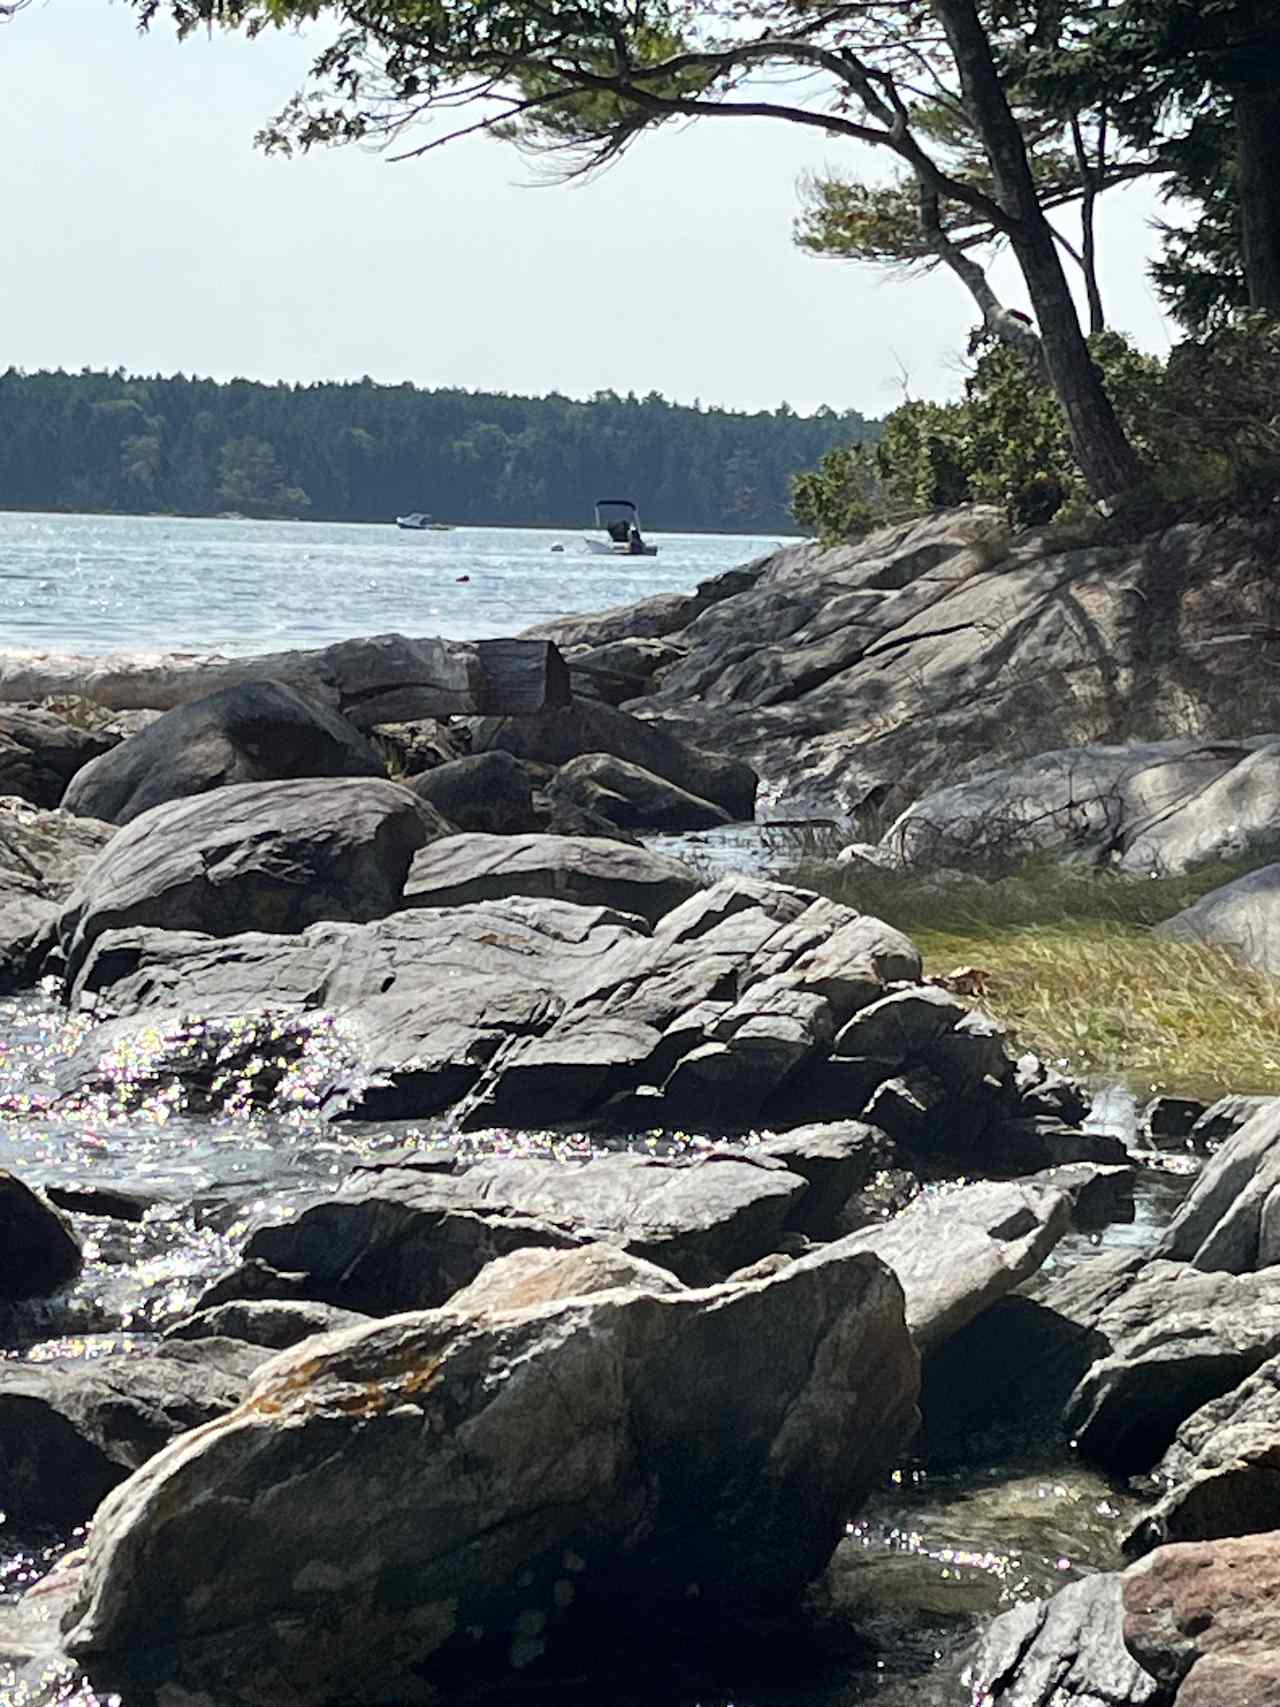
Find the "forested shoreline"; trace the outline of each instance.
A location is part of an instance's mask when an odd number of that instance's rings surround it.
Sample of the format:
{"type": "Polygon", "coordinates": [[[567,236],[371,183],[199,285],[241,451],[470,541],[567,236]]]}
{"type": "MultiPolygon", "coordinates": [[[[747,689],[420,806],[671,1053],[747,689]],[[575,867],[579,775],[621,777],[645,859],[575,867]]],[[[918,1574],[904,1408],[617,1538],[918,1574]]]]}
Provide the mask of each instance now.
{"type": "Polygon", "coordinates": [[[0,376],[0,509],[293,516],[345,521],[384,520],[417,508],[456,523],[571,525],[583,521],[596,497],[616,491],[636,497],[651,528],[765,531],[793,528],[790,480],[837,446],[874,437],[878,427],[854,410],[801,416],[782,403],[775,411],[747,414],[600,391],[589,401],[358,382],[297,385],[99,372],[24,372],[13,368],[0,376]]]}

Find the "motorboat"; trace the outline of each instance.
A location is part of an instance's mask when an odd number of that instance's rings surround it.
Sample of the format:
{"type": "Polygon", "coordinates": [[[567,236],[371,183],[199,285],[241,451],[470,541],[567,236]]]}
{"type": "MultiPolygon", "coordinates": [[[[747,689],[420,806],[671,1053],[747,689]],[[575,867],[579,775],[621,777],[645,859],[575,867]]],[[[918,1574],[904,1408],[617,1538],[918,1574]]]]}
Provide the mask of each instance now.
{"type": "Polygon", "coordinates": [[[588,551],[598,555],[627,556],[657,556],[658,546],[645,541],[640,531],[638,507],[631,499],[601,498],[594,507],[595,525],[603,537],[583,536],[588,551]]]}
{"type": "Polygon", "coordinates": [[[414,512],[395,518],[397,527],[405,530],[426,531],[452,531],[452,525],[437,521],[429,513],[414,512]]]}

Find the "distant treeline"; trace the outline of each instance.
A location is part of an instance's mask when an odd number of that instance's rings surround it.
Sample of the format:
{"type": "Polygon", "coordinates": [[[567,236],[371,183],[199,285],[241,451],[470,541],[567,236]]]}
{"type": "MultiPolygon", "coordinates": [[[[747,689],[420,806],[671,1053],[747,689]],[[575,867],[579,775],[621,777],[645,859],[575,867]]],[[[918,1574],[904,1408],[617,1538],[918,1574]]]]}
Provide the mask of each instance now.
{"type": "Polygon", "coordinates": [[[784,404],[771,413],[745,414],[604,392],[585,402],[360,382],[293,385],[95,372],[22,372],[0,374],[0,508],[310,517],[339,520],[382,520],[415,509],[458,523],[580,524],[598,496],[634,496],[650,528],[776,531],[791,527],[790,480],[838,445],[877,436],[879,426],[853,411],[800,416],[784,404]]]}

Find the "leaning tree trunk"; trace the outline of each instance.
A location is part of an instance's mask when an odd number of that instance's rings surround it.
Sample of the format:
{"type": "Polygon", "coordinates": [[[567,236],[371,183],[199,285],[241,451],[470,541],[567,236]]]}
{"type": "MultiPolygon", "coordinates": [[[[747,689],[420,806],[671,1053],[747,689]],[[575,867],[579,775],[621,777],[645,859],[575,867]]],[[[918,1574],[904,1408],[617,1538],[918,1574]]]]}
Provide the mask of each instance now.
{"type": "Polygon", "coordinates": [[[1242,258],[1250,306],[1274,316],[1280,316],[1280,88],[1272,81],[1262,79],[1236,85],[1232,90],[1237,146],[1238,183],[1242,236],[1242,258]]]}
{"type": "Polygon", "coordinates": [[[949,40],[965,100],[991,166],[997,199],[1018,224],[1009,238],[1024,277],[1040,329],[1049,376],[1067,420],[1073,451],[1094,498],[1112,498],[1135,486],[1142,468],[1115,414],[1085,340],[1051,227],[1041,208],[1022,133],[1011,110],[993,60],[990,44],[972,0],[934,0],[934,7],[949,40]]]}

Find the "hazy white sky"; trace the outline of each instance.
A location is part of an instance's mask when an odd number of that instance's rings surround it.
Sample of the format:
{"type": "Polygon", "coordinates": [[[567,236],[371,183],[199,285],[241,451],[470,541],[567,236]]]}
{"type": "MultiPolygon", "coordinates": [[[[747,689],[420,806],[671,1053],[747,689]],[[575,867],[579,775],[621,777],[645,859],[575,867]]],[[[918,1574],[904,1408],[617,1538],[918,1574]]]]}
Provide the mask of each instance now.
{"type": "MultiPolygon", "coordinates": [[[[957,353],[975,317],[961,288],[946,276],[904,283],[865,268],[804,258],[789,242],[799,172],[854,160],[854,150],[777,123],[718,121],[645,139],[620,167],[586,187],[528,188],[529,167],[508,147],[478,139],[402,165],[353,148],[286,162],[257,155],[252,135],[302,80],[307,46],[296,37],[198,39],[179,46],[163,28],[139,39],[131,9],[105,0],[39,0],[0,31],[0,178],[7,259],[0,273],[0,367],[107,367],[267,379],[359,378],[579,396],[607,386],[743,408],[830,405],[878,415],[901,400],[900,368],[915,395],[947,395],[959,385],[957,353]]],[[[1152,198],[1140,189],[1103,207],[1104,288],[1113,320],[1150,349],[1166,349],[1170,336],[1145,276],[1152,198]]]]}

